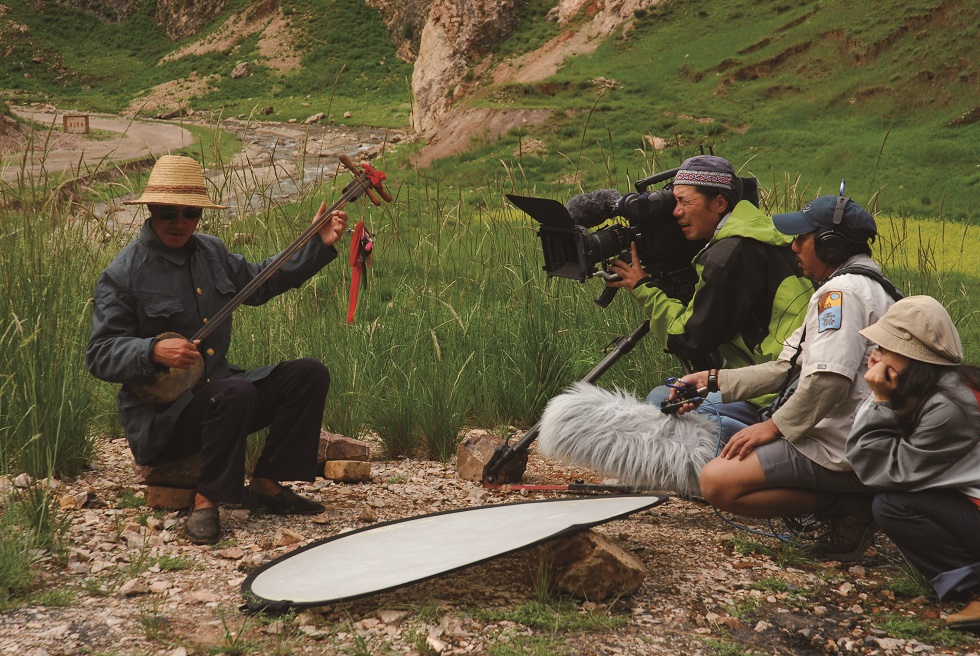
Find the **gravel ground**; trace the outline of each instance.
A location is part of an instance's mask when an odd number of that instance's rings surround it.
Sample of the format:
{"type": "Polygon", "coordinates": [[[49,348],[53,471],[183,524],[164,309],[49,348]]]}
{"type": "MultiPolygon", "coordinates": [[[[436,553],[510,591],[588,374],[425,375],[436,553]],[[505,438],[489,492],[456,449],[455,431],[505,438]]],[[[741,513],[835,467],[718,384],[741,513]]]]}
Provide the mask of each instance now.
{"type": "MultiPolygon", "coordinates": [[[[457,508],[557,497],[562,493],[529,493],[511,490],[487,490],[456,477],[454,463],[374,459],[371,483],[339,484],[323,480],[296,488],[328,504],[327,512],[316,517],[289,518],[251,513],[243,509],[221,509],[225,540],[213,547],[193,546],[180,534],[178,513],[152,512],[135,504],[142,495],[124,439],[102,440],[97,461],[84,477],[62,483],[58,492],[69,524],[70,556],[46,558],[38,593],[32,602],[0,614],[0,652],[28,656],[67,654],[414,654],[978,654],[980,636],[955,634],[962,642],[946,645],[938,632],[902,633],[899,621],[918,618],[936,630],[947,613],[957,610],[926,597],[908,598],[891,592],[896,548],[880,535],[861,561],[847,566],[832,563],[784,565],[781,558],[734,548],[752,537],[721,522],[709,506],[674,498],[655,508],[594,529],[642,559],[649,573],[637,594],[608,603],[548,601],[557,611],[528,620],[526,610],[534,607],[540,546],[392,592],[279,617],[250,616],[241,612],[240,584],[253,568],[312,541],[379,522],[457,508]],[[589,619],[590,628],[566,627],[589,619]]],[[[533,452],[524,483],[601,482],[587,473],[539,459],[533,452]]]]}

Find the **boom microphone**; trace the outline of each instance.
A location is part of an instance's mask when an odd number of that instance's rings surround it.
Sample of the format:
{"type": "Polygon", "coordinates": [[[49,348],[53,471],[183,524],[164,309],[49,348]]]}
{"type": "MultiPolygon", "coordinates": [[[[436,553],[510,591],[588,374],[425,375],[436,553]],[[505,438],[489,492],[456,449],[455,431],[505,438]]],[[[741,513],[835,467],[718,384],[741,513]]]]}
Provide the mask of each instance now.
{"type": "Polygon", "coordinates": [[[585,227],[593,227],[619,215],[619,206],[622,196],[616,189],[601,189],[574,196],[566,202],[565,206],[574,222],[585,227]]]}

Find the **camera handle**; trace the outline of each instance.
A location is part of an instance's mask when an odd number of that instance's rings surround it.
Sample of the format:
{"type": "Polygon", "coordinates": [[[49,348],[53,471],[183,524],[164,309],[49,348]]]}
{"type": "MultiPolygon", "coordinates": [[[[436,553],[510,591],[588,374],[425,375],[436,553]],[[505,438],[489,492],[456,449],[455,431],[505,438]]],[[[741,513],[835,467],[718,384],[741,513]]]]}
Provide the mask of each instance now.
{"type": "MultiPolygon", "coordinates": [[[[600,307],[605,308],[609,305],[620,288],[612,287],[605,287],[600,295],[593,300],[600,307]]],[[[597,270],[592,277],[600,277],[604,280],[610,282],[615,282],[623,279],[619,275],[611,273],[605,270],[597,270]]]]}
{"type": "MultiPolygon", "coordinates": [[[[528,432],[524,437],[513,446],[506,443],[498,447],[494,452],[484,468],[481,482],[486,485],[495,484],[497,475],[504,465],[513,458],[522,455],[526,458],[526,452],[530,445],[537,437],[540,431],[541,423],[539,420],[528,432]]],[[[629,335],[616,338],[613,349],[595,367],[582,381],[590,384],[596,381],[616,362],[623,356],[630,352],[633,348],[650,330],[649,320],[645,320],[629,335]]]]}

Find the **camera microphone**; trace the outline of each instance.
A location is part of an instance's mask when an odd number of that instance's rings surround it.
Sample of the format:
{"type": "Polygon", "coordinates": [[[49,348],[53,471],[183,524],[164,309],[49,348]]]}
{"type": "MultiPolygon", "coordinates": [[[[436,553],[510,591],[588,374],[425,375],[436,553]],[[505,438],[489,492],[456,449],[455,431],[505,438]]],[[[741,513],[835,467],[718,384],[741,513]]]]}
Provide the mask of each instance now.
{"type": "Polygon", "coordinates": [[[578,194],[567,201],[565,205],[574,223],[586,227],[598,226],[607,220],[618,216],[618,209],[622,195],[616,189],[600,189],[594,191],[578,194]]]}

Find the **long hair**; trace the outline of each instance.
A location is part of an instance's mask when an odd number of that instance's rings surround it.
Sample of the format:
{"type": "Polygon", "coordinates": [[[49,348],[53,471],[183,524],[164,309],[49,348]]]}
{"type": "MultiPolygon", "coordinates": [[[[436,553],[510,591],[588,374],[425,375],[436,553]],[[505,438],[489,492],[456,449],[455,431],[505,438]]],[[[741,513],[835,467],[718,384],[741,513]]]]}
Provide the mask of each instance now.
{"type": "Polygon", "coordinates": [[[918,415],[924,403],[940,389],[939,382],[942,377],[951,370],[958,374],[960,384],[980,390],[980,368],[970,365],[961,365],[950,367],[932,364],[916,360],[911,360],[899,377],[896,389],[892,396],[891,403],[898,417],[900,427],[905,435],[910,435],[918,422],[918,415]]]}

